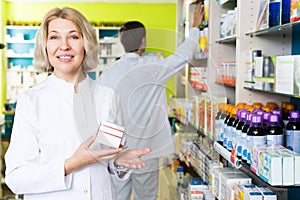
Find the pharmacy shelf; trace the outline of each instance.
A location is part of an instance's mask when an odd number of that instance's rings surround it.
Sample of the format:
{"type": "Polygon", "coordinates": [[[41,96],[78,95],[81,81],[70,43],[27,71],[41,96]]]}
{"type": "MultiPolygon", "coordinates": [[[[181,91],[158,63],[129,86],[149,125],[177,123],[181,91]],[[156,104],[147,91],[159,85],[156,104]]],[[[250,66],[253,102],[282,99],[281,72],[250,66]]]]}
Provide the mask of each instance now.
{"type": "Polygon", "coordinates": [[[246,163],[240,159],[234,156],[233,156],[231,152],[224,148],[220,142],[216,142],[214,143],[215,149],[216,151],[234,167],[238,169],[246,174],[250,177],[252,178],[252,183],[256,185],[264,185],[269,187],[272,191],[276,193],[277,197],[277,200],[291,200],[298,199],[296,194],[299,194],[300,188],[300,186],[275,186],[271,185],[263,180],[253,172],[251,170],[249,164],[246,163]]]}
{"type": "Polygon", "coordinates": [[[296,21],[298,22],[293,22],[277,26],[275,26],[270,28],[254,31],[248,32],[247,31],[246,36],[257,36],[261,35],[268,36],[280,35],[285,34],[287,36],[291,36],[292,34],[292,29],[296,27],[300,27],[300,21],[296,21]]]}
{"type": "Polygon", "coordinates": [[[180,116],[176,111],[174,114],[174,115],[176,119],[180,121],[180,123],[182,123],[186,128],[191,130],[192,131],[196,132],[198,135],[198,137],[202,137],[206,140],[207,140],[209,144],[213,145],[214,144],[214,140],[208,136],[208,135],[191,123],[187,121],[184,117],[180,116]]]}
{"type": "Polygon", "coordinates": [[[245,87],[243,88],[251,91],[255,91],[265,93],[271,94],[284,96],[289,97],[300,98],[300,96],[289,94],[281,93],[272,91],[268,91],[266,90],[260,89],[249,87],[245,87]]]}
{"type": "Polygon", "coordinates": [[[236,41],[236,35],[232,35],[234,36],[230,36],[216,40],[216,43],[222,44],[223,43],[235,43],[236,41]]]}
{"type": "Polygon", "coordinates": [[[218,0],[218,5],[223,7],[230,6],[232,7],[232,4],[236,5],[237,1],[238,0],[218,0]]]}

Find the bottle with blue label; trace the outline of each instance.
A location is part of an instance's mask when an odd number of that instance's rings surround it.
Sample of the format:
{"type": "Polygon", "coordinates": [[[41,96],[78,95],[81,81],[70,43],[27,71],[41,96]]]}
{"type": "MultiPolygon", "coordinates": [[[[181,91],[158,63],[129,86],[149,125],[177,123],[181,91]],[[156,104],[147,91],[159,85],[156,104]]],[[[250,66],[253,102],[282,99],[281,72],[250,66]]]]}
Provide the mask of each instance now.
{"type": "Polygon", "coordinates": [[[234,106],[231,110],[229,119],[228,120],[226,128],[226,134],[225,134],[227,137],[227,147],[226,145],[227,150],[231,151],[232,149],[232,140],[234,136],[233,133],[234,133],[234,129],[233,125],[236,119],[237,108],[235,107],[234,106]]]}
{"type": "Polygon", "coordinates": [[[284,146],[284,133],[283,129],[280,124],[280,117],[276,114],[270,114],[268,117],[268,124],[266,128],[265,129],[267,137],[267,145],[279,145],[284,146]]]}
{"type": "Polygon", "coordinates": [[[248,112],[246,115],[246,121],[242,128],[241,135],[242,152],[242,159],[243,161],[247,161],[248,146],[247,142],[248,136],[247,138],[247,133],[250,126],[251,121],[253,114],[254,113],[248,112]]]}
{"type": "Polygon", "coordinates": [[[251,164],[251,159],[252,155],[251,154],[254,147],[257,146],[266,144],[266,134],[262,126],[263,121],[262,120],[262,115],[255,115],[255,113],[252,117],[250,126],[247,133],[247,142],[248,146],[247,157],[247,163],[250,164],[251,164]]]}
{"type": "Polygon", "coordinates": [[[239,112],[239,121],[236,126],[236,136],[237,140],[236,145],[237,156],[240,160],[242,157],[242,129],[246,122],[246,117],[249,112],[250,111],[243,110],[239,112]]]}
{"type": "Polygon", "coordinates": [[[228,134],[227,129],[227,124],[230,117],[231,110],[233,107],[234,106],[230,104],[226,104],[225,108],[226,110],[226,116],[224,120],[223,127],[224,138],[223,143],[224,148],[227,148],[227,141],[228,139],[227,132],[228,134]]]}
{"type": "Polygon", "coordinates": [[[232,148],[234,152],[234,155],[237,156],[237,151],[236,151],[238,140],[238,134],[236,128],[240,120],[240,114],[242,110],[243,112],[243,109],[237,107],[237,111],[236,115],[235,120],[233,123],[233,127],[232,140],[232,148]]]}
{"type": "Polygon", "coordinates": [[[298,111],[291,111],[290,114],[290,119],[286,126],[286,147],[289,149],[298,153],[300,153],[300,112],[298,111]]]}
{"type": "Polygon", "coordinates": [[[218,110],[220,111],[217,112],[216,119],[216,125],[215,129],[216,133],[216,139],[222,146],[223,144],[224,138],[224,134],[223,130],[224,120],[226,116],[225,107],[226,104],[222,103],[221,102],[218,106],[218,110]]]}

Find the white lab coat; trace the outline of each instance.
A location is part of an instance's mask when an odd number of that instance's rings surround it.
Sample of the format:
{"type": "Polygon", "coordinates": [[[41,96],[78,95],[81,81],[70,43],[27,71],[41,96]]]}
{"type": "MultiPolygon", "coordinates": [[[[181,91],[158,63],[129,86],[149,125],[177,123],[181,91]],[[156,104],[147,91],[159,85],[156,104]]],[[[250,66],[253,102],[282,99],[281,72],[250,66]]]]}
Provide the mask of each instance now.
{"type": "MultiPolygon", "coordinates": [[[[177,49],[175,53],[164,59],[160,59],[151,57],[141,57],[135,53],[127,53],[103,72],[100,78],[101,83],[115,89],[120,95],[123,108],[126,131],[128,149],[151,147],[152,151],[150,154],[144,156],[144,159],[156,158],[174,153],[174,148],[168,116],[167,107],[165,82],[183,68],[186,63],[192,59],[198,45],[199,33],[198,27],[190,29],[190,35],[177,49]]],[[[138,171],[148,170],[147,167],[138,171]]]]}
{"type": "MultiPolygon", "coordinates": [[[[5,156],[6,168],[6,175],[5,180],[8,186],[17,194],[24,194],[25,200],[110,200],[115,199],[115,194],[108,170],[109,165],[113,171],[112,163],[103,161],[96,164],[89,165],[66,176],[64,174],[64,163],[65,159],[70,157],[78,147],[86,138],[95,133],[97,126],[101,120],[105,120],[122,125],[122,113],[119,106],[119,98],[113,90],[107,87],[99,85],[96,81],[91,80],[89,77],[79,84],[79,92],[75,94],[73,84],[64,81],[51,74],[47,80],[21,94],[18,99],[10,144],[7,152],[5,156]]],[[[93,145],[93,148],[103,148],[99,145],[93,145]]]]}

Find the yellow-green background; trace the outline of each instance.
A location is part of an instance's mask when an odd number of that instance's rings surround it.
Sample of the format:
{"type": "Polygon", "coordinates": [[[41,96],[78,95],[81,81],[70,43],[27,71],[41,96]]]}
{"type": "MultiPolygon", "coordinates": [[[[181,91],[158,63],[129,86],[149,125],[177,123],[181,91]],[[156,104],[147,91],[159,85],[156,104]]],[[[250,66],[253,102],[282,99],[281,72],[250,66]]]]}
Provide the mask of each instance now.
{"type": "MultiPolygon", "coordinates": [[[[109,21],[113,22],[118,21],[139,20],[147,27],[147,41],[148,51],[155,51],[164,52],[165,57],[175,50],[176,43],[176,4],[159,4],[123,3],[54,3],[42,3],[38,1],[34,3],[28,2],[27,3],[21,2],[6,2],[5,0],[1,0],[0,19],[1,25],[0,42],[4,42],[5,28],[7,20],[18,21],[41,21],[45,13],[50,9],[54,7],[62,7],[66,6],[75,8],[82,12],[89,21],[109,21]]],[[[1,53],[0,63],[2,63],[1,76],[1,82],[0,93],[2,97],[0,106],[2,110],[5,99],[5,72],[6,64],[2,49],[1,53]]],[[[168,94],[175,92],[176,79],[174,77],[167,82],[167,90],[168,94]]]]}

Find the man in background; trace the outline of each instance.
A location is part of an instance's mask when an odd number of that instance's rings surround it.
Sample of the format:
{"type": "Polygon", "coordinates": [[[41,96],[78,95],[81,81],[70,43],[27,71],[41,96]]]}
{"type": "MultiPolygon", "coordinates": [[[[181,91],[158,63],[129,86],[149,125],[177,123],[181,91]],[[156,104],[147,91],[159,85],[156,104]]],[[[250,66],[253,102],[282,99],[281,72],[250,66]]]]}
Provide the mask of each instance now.
{"type": "Polygon", "coordinates": [[[119,200],[129,200],[132,191],[135,200],[156,200],[158,188],[158,180],[159,158],[170,155],[174,153],[174,145],[170,125],[168,119],[165,82],[180,70],[192,59],[197,47],[200,33],[198,28],[202,22],[204,14],[204,9],[202,3],[199,3],[194,10],[193,22],[189,37],[177,48],[175,53],[167,57],[162,59],[151,57],[142,57],[146,47],[146,30],[143,24],[137,21],[130,21],[125,23],[120,30],[120,39],[126,53],[101,74],[100,82],[115,89],[120,95],[124,116],[125,131],[128,149],[138,149],[146,147],[150,147],[153,152],[143,157],[148,166],[140,170],[134,170],[130,178],[125,181],[114,180],[119,200]]]}

